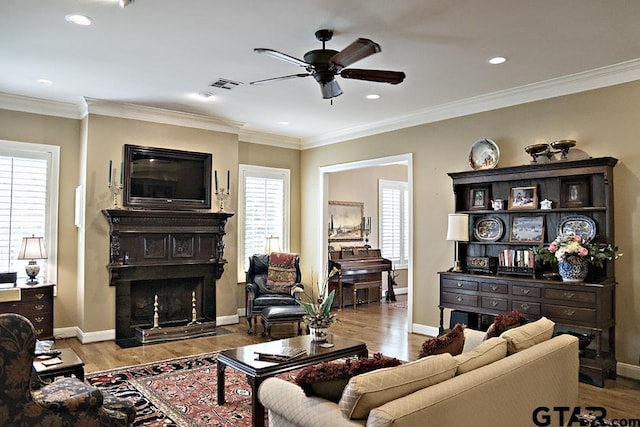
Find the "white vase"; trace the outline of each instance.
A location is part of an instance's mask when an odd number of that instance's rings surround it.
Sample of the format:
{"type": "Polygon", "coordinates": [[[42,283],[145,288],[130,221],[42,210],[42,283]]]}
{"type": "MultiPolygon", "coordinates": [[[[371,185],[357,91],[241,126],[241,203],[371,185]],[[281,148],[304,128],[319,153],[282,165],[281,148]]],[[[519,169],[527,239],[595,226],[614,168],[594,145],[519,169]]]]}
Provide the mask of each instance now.
{"type": "Polygon", "coordinates": [[[309,326],[309,334],[311,338],[311,341],[319,342],[326,341],[328,336],[328,328],[326,327],[315,327],[309,326]]]}

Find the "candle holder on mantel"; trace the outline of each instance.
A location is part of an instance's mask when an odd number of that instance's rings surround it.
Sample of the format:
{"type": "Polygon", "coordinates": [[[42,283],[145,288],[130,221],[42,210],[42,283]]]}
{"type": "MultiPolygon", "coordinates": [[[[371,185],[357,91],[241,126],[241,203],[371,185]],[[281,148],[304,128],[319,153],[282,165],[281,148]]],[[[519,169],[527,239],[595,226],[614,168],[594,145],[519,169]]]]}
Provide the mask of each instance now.
{"type": "Polygon", "coordinates": [[[109,183],[108,186],[113,202],[113,208],[118,208],[118,197],[122,189],[122,185],[112,184],[114,183],[109,183]]]}
{"type": "Polygon", "coordinates": [[[229,192],[230,191],[226,190],[215,191],[215,195],[218,201],[219,212],[225,212],[224,206],[226,201],[229,197],[229,192]]]}

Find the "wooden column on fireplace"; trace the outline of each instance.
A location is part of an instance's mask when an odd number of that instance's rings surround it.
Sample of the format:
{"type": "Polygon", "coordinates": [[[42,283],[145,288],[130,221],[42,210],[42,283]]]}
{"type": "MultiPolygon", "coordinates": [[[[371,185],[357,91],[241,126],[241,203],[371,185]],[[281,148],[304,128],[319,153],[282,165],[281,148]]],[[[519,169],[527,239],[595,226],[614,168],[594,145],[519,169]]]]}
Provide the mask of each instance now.
{"type": "MultiPolygon", "coordinates": [[[[216,280],[221,278],[226,262],[224,255],[224,242],[225,226],[232,213],[222,213],[187,211],[103,209],[103,212],[109,224],[110,252],[107,268],[109,272],[109,284],[116,287],[116,342],[134,338],[136,328],[152,327],[151,319],[147,315],[136,317],[137,302],[132,300],[132,290],[136,284],[146,285],[150,283],[170,284],[179,283],[183,278],[187,282],[194,282],[193,277],[197,285],[190,284],[191,288],[198,293],[197,300],[198,321],[216,323],[216,280]]],[[[182,320],[179,316],[170,320],[169,324],[179,324],[182,320]]],[[[185,315],[185,321],[191,320],[191,309],[185,315]]],[[[186,298],[191,302],[191,291],[186,298]]]]}

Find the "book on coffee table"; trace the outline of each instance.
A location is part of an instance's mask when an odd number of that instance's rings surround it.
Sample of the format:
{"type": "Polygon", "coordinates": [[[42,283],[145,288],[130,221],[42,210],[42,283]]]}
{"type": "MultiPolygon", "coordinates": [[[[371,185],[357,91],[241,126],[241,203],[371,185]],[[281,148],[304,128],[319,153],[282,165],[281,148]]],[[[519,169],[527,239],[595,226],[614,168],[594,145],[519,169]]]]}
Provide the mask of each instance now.
{"type": "Polygon", "coordinates": [[[283,347],[273,350],[257,351],[253,352],[258,355],[258,360],[278,362],[287,361],[303,356],[307,353],[305,349],[294,347],[283,347]]]}

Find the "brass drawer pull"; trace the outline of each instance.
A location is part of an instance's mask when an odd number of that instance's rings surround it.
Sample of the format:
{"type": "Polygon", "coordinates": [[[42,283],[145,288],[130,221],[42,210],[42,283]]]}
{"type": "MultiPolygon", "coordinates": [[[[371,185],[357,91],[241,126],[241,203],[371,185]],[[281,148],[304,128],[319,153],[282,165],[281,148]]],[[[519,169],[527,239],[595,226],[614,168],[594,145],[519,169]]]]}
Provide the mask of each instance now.
{"type": "Polygon", "coordinates": [[[496,300],[492,300],[491,302],[491,306],[494,307],[498,306],[500,303],[500,302],[496,300]]]}
{"type": "Polygon", "coordinates": [[[565,314],[570,317],[574,316],[576,312],[574,311],[576,310],[566,309],[564,310],[564,314],[565,314]]]}
{"type": "Polygon", "coordinates": [[[563,294],[565,298],[569,300],[573,298],[575,295],[575,293],[569,292],[564,292],[563,294]]]}
{"type": "Polygon", "coordinates": [[[522,289],[522,293],[525,295],[528,295],[530,293],[530,289],[522,289]]]}
{"type": "Polygon", "coordinates": [[[460,282],[457,282],[457,287],[460,288],[464,286],[464,284],[460,282]]]}
{"type": "Polygon", "coordinates": [[[459,302],[463,301],[464,298],[461,296],[456,296],[456,301],[459,302]]]}
{"type": "Polygon", "coordinates": [[[41,293],[37,293],[39,294],[35,294],[36,299],[40,300],[44,298],[45,294],[41,293]]]}
{"type": "Polygon", "coordinates": [[[38,336],[42,335],[42,334],[44,330],[43,328],[38,328],[40,329],[35,329],[35,333],[37,337],[38,336]]]}
{"type": "Polygon", "coordinates": [[[495,292],[496,291],[500,288],[496,285],[491,285],[491,290],[495,292]]]}
{"type": "Polygon", "coordinates": [[[37,304],[36,306],[35,304],[35,309],[39,311],[43,310],[45,307],[45,305],[43,304],[37,304]]]}
{"type": "Polygon", "coordinates": [[[527,312],[530,307],[528,304],[524,303],[520,305],[520,307],[523,311],[527,312]]]}
{"type": "Polygon", "coordinates": [[[35,323],[42,323],[45,319],[44,317],[40,316],[36,317],[33,319],[37,322],[35,323]]]}

